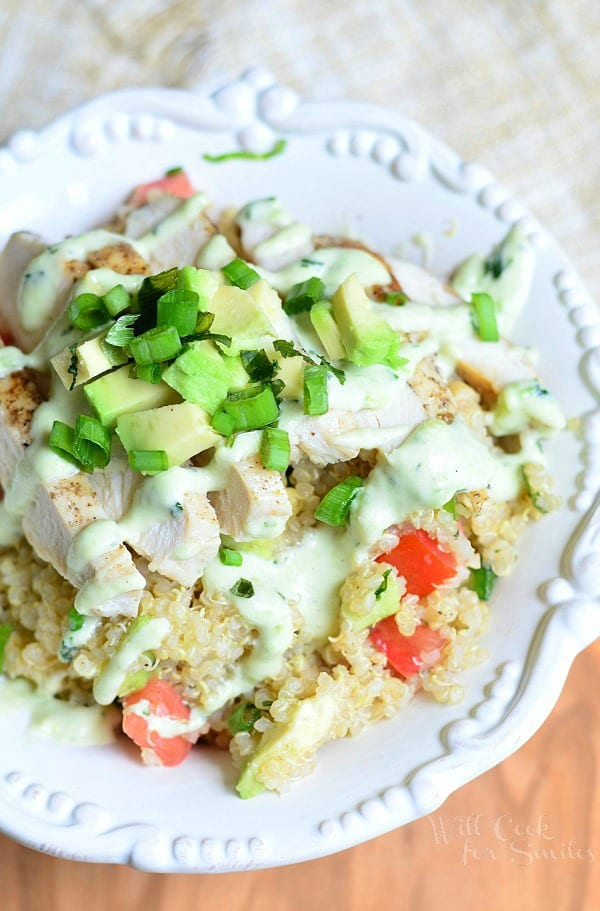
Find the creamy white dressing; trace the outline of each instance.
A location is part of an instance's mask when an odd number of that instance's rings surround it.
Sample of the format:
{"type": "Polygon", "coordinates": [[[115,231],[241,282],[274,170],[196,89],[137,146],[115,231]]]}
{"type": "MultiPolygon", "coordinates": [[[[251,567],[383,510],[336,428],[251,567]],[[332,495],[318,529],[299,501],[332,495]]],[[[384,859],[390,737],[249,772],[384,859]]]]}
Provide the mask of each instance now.
{"type": "Polygon", "coordinates": [[[543,389],[537,381],[518,381],[506,385],[501,391],[488,423],[491,433],[500,436],[519,433],[527,428],[531,422],[553,430],[564,429],[566,422],[555,399],[547,390],[543,389]]]}
{"type": "Polygon", "coordinates": [[[219,270],[236,258],[237,254],[231,246],[224,235],[220,234],[215,234],[205,245],[197,256],[195,265],[199,268],[215,271],[219,270]]]}
{"type": "Polygon", "coordinates": [[[81,706],[61,700],[35,689],[33,685],[23,679],[11,680],[0,676],[0,716],[26,711],[29,713],[27,733],[32,739],[51,738],[61,744],[72,746],[107,745],[115,740],[114,731],[119,719],[119,714],[116,709],[103,707],[99,705],[81,706]]]}
{"type": "Polygon", "coordinates": [[[388,455],[380,454],[379,461],[355,497],[351,509],[350,532],[358,545],[368,550],[381,536],[384,529],[405,519],[412,513],[425,509],[442,507],[457,491],[486,488],[497,470],[496,462],[490,450],[473,435],[462,418],[458,417],[450,425],[438,420],[425,421],[416,428],[402,445],[388,455]]]}
{"type": "Polygon", "coordinates": [[[115,654],[111,657],[93,683],[93,692],[96,702],[100,705],[109,705],[115,700],[131,668],[144,652],[159,648],[171,628],[169,621],[165,618],[150,618],[131,632],[126,633],[115,654]]]}
{"type": "Polygon", "coordinates": [[[36,331],[43,327],[53,315],[55,304],[65,279],[65,266],[67,262],[75,260],[86,260],[88,254],[107,246],[126,242],[139,251],[138,242],[101,228],[65,240],[50,247],[31,261],[21,283],[18,302],[19,318],[26,331],[36,331]]]}
{"type": "Polygon", "coordinates": [[[314,276],[319,278],[325,283],[325,296],[331,296],[343,281],[353,274],[357,274],[362,285],[366,287],[389,284],[391,275],[381,261],[366,251],[360,249],[336,247],[318,249],[309,258],[301,259],[278,271],[272,272],[260,267],[256,269],[280,294],[285,295],[290,291],[293,285],[314,276]]]}

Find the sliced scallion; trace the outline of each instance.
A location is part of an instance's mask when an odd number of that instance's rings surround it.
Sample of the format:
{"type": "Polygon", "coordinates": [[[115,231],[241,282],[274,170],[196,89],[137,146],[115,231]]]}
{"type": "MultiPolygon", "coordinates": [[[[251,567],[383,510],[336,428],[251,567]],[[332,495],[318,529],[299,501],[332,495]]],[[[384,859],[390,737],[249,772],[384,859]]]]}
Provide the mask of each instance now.
{"type": "Polygon", "coordinates": [[[241,566],[243,561],[242,554],[238,551],[222,546],[219,551],[219,557],[222,564],[229,566],[241,566]]]}
{"type": "Polygon", "coordinates": [[[486,601],[490,598],[497,579],[495,572],[488,566],[483,565],[479,568],[475,569],[471,569],[471,586],[477,595],[481,600],[486,601]]]}
{"type": "Polygon", "coordinates": [[[283,306],[284,311],[288,315],[294,315],[303,312],[309,311],[317,303],[324,298],[325,284],[318,277],[311,277],[305,281],[295,284],[287,296],[283,306]]]}
{"type": "Polygon", "coordinates": [[[263,431],[261,439],[260,450],[260,456],[264,468],[282,472],[286,471],[289,465],[290,459],[290,444],[288,432],[281,429],[270,427],[266,427],[263,431]]]}
{"type": "Polygon", "coordinates": [[[198,313],[199,295],[194,291],[175,290],[167,292],[158,299],[157,306],[157,325],[162,326],[175,326],[181,338],[195,333],[198,313]]]}
{"type": "Polygon", "coordinates": [[[133,339],[130,345],[130,351],[137,364],[142,366],[154,364],[171,359],[181,352],[182,346],[179,334],[174,326],[158,326],[133,339]]]}
{"type": "Polygon", "coordinates": [[[482,341],[487,342],[495,342],[499,340],[499,333],[496,316],[496,307],[492,298],[486,293],[481,292],[472,294],[471,301],[475,311],[476,325],[478,333],[482,341]]]}
{"type": "Polygon", "coordinates": [[[128,308],[130,304],[130,297],[124,285],[120,284],[115,286],[103,295],[102,299],[105,307],[110,316],[114,317],[118,315],[128,308]]]}
{"type": "Polygon", "coordinates": [[[124,348],[128,346],[134,337],[134,331],[133,326],[139,318],[139,314],[124,314],[118,318],[116,322],[111,327],[105,337],[105,342],[114,347],[124,348]]]}
{"type": "Polygon", "coordinates": [[[84,615],[80,614],[74,606],[69,611],[67,616],[68,620],[68,626],[70,631],[73,632],[79,631],[83,626],[85,619],[84,615]]]}
{"type": "Polygon", "coordinates": [[[172,177],[183,173],[183,166],[176,166],[169,169],[165,172],[165,177],[172,177]]]}
{"type": "Polygon", "coordinates": [[[74,449],[74,445],[75,429],[61,421],[55,420],[51,429],[48,442],[50,450],[70,463],[88,472],[93,470],[93,466],[89,463],[83,463],[77,456],[74,449]]]}
{"type": "Polygon", "coordinates": [[[245,370],[254,382],[263,382],[273,378],[277,365],[276,361],[271,361],[264,350],[244,350],[240,351],[240,357],[245,370]]]}
{"type": "Polygon", "coordinates": [[[363,483],[363,479],[357,476],[351,476],[333,488],[324,496],[315,513],[315,518],[326,524],[334,526],[342,526],[345,522],[353,500],[363,483]]]}
{"type": "Polygon", "coordinates": [[[169,466],[169,460],[166,452],[161,450],[130,450],[128,454],[130,467],[134,470],[150,474],[156,473],[167,470],[169,466]]]}
{"type": "Polygon", "coordinates": [[[247,387],[239,392],[230,393],[222,405],[222,410],[234,419],[234,431],[239,432],[260,429],[276,421],[279,415],[279,408],[273,392],[270,386],[247,387]]]}
{"type": "Polygon", "coordinates": [[[327,372],[327,367],[323,365],[305,366],[303,378],[304,391],[303,406],[305,415],[321,415],[327,413],[328,409],[327,372]]]}
{"type": "Polygon", "coordinates": [[[220,434],[227,437],[233,433],[235,428],[235,421],[233,417],[223,411],[217,411],[213,416],[211,426],[220,434]]]}
{"type": "Polygon", "coordinates": [[[254,596],[255,592],[252,582],[241,577],[230,590],[235,596],[243,598],[250,598],[254,596]]]}
{"type": "Polygon", "coordinates": [[[79,295],[69,304],[68,311],[69,320],[74,327],[83,330],[91,330],[105,324],[109,319],[109,315],[102,299],[98,295],[91,293],[84,293],[79,295]]]}
{"type": "Polygon", "coordinates": [[[131,376],[138,379],[151,384],[156,384],[161,381],[165,364],[150,364],[148,365],[133,365],[131,372],[131,376]]]}
{"type": "Polygon", "coordinates": [[[97,418],[85,415],[79,415],[77,419],[73,441],[73,450],[79,461],[95,468],[104,468],[110,462],[111,446],[111,433],[97,418]]]}
{"type": "Polygon", "coordinates": [[[255,723],[259,720],[262,715],[261,710],[251,703],[242,703],[231,714],[227,722],[230,733],[235,734],[242,732],[250,732],[254,727],[255,723]]]}
{"type": "Polygon", "coordinates": [[[260,276],[256,271],[249,267],[245,261],[239,258],[237,258],[221,269],[221,270],[231,284],[245,290],[260,280],[260,276]]]}
{"type": "Polygon", "coordinates": [[[409,299],[407,295],[403,292],[391,292],[386,294],[385,301],[386,304],[394,306],[402,306],[407,303],[409,299]]]}
{"type": "Polygon", "coordinates": [[[8,623],[0,624],[0,674],[3,670],[5,657],[5,649],[9,639],[13,631],[12,625],[8,623]]]}

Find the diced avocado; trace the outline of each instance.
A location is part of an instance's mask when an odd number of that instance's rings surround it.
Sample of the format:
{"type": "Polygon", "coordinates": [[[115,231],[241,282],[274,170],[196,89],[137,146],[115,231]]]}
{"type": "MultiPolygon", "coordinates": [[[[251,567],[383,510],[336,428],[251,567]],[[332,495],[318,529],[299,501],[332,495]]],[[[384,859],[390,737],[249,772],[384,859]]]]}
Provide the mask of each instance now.
{"type": "Polygon", "coordinates": [[[349,621],[355,630],[360,631],[395,613],[399,610],[399,604],[401,596],[401,589],[397,578],[389,573],[382,584],[386,586],[384,590],[380,593],[379,598],[376,597],[375,604],[369,613],[365,615],[359,615],[347,609],[343,605],[341,612],[349,621]]]}
{"type": "Polygon", "coordinates": [[[343,359],[346,355],[339,329],[332,315],[332,311],[331,304],[327,301],[322,301],[310,309],[310,320],[315,331],[325,350],[327,357],[333,361],[343,359]]]}
{"type": "Polygon", "coordinates": [[[500,243],[493,248],[487,257],[477,254],[471,256],[457,268],[451,280],[452,287],[465,301],[470,302],[472,293],[483,292],[490,294],[496,305],[499,327],[502,334],[506,335],[510,333],[528,298],[535,267],[535,254],[529,239],[523,230],[517,226],[512,229],[500,243]]]}
{"type": "Polygon", "coordinates": [[[228,336],[232,339],[231,347],[227,348],[227,354],[239,354],[239,350],[250,349],[260,347],[264,336],[277,337],[277,333],[270,319],[260,305],[249,292],[233,286],[223,286],[218,289],[211,301],[211,310],[215,315],[215,319],[211,327],[211,332],[228,336]]]}
{"type": "Polygon", "coordinates": [[[300,757],[314,753],[325,740],[328,735],[337,710],[336,700],[331,696],[321,696],[317,695],[302,700],[291,710],[285,723],[275,723],[264,733],[258,746],[246,762],[236,786],[237,791],[243,799],[255,797],[265,789],[265,785],[260,781],[261,768],[263,764],[281,755],[286,757],[296,754],[300,757]]]}
{"type": "Polygon", "coordinates": [[[303,397],[304,383],[304,370],[306,363],[302,357],[296,356],[290,358],[286,358],[276,354],[275,356],[278,362],[278,370],[276,374],[276,379],[280,380],[285,384],[280,396],[284,399],[292,399],[300,401],[303,397]]]}
{"type": "Polygon", "coordinates": [[[118,417],[124,414],[143,411],[177,402],[181,399],[176,391],[163,382],[152,384],[130,377],[130,365],[126,365],[93,381],[84,386],[84,392],[95,413],[106,427],[113,429],[118,417]]]}
{"type": "Polygon", "coordinates": [[[163,374],[163,381],[179,392],[184,399],[201,407],[211,415],[215,413],[231,389],[241,382],[242,387],[247,384],[248,378],[238,358],[222,357],[212,341],[206,340],[193,343],[175,360],[163,374]]]}
{"type": "Polygon", "coordinates": [[[332,309],[348,359],[358,366],[367,366],[377,364],[387,364],[397,367],[403,360],[398,357],[399,337],[387,322],[376,315],[357,275],[353,273],[339,286],[332,298],[332,309]]]}
{"type": "Polygon", "coordinates": [[[199,310],[202,311],[210,310],[210,302],[216,291],[224,283],[220,273],[185,265],[180,271],[177,280],[177,289],[195,292],[199,297],[199,310]]]}
{"type": "Polygon", "coordinates": [[[68,390],[84,383],[95,377],[112,370],[114,365],[104,353],[101,344],[104,334],[90,339],[77,346],[69,346],[51,359],[51,363],[62,382],[68,390]]]}
{"type": "Polygon", "coordinates": [[[161,450],[167,453],[170,467],[180,465],[191,457],[212,447],[222,437],[211,428],[209,415],[202,409],[188,401],[135,413],[121,415],[117,422],[117,433],[126,450],[161,450]]]}
{"type": "Polygon", "coordinates": [[[261,279],[248,288],[248,293],[263,312],[275,324],[284,313],[281,299],[278,294],[270,284],[265,279],[261,279]]]}

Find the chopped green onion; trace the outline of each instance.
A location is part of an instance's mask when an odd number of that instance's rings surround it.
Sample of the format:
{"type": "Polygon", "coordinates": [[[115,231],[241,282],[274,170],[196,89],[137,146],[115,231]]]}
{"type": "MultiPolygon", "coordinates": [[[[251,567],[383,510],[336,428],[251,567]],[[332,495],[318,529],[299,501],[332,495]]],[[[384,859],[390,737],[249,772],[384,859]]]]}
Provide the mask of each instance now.
{"type": "Polygon", "coordinates": [[[170,177],[175,176],[181,174],[184,170],[182,166],[176,166],[169,169],[165,172],[165,176],[170,177]]]}
{"type": "Polygon", "coordinates": [[[234,419],[234,431],[238,432],[259,429],[276,421],[279,415],[279,408],[272,389],[269,385],[248,388],[239,392],[230,393],[222,405],[222,410],[234,419]]]}
{"type": "Polygon", "coordinates": [[[73,449],[76,456],[82,463],[98,468],[103,468],[107,466],[110,460],[111,448],[111,433],[97,418],[85,415],[79,415],[76,422],[73,444],[73,449]]]}
{"type": "Polygon", "coordinates": [[[161,450],[130,450],[128,454],[130,467],[134,470],[146,473],[155,473],[165,471],[169,468],[169,460],[166,452],[161,450]]]}
{"type": "Polygon", "coordinates": [[[376,600],[379,600],[388,588],[388,579],[392,571],[391,568],[384,571],[383,575],[382,580],[378,588],[374,592],[376,600]]]}
{"type": "Polygon", "coordinates": [[[161,381],[163,372],[165,368],[164,364],[160,364],[138,365],[134,365],[130,372],[130,376],[151,384],[156,384],[161,381]]]}
{"type": "Polygon", "coordinates": [[[115,286],[103,295],[102,299],[108,313],[113,317],[118,315],[128,308],[131,303],[129,294],[123,285],[121,284],[115,286]]]}
{"type": "Polygon", "coordinates": [[[319,415],[327,413],[328,409],[327,372],[326,366],[322,365],[304,367],[304,413],[307,415],[319,415]]]}
{"type": "Polygon", "coordinates": [[[112,366],[121,366],[129,361],[129,356],[127,352],[124,348],[115,346],[107,342],[105,338],[101,338],[99,344],[103,353],[112,366]]]}
{"type": "Polygon", "coordinates": [[[219,556],[221,563],[227,566],[238,566],[242,565],[243,559],[242,554],[238,551],[222,546],[219,551],[219,556]]]}
{"type": "Polygon", "coordinates": [[[4,667],[5,649],[13,629],[12,625],[8,623],[0,624],[0,673],[2,672],[4,667]]]}
{"type": "Polygon", "coordinates": [[[199,296],[196,292],[180,290],[168,291],[157,300],[157,325],[162,326],[174,326],[182,338],[195,332],[198,314],[199,296]]]}
{"type": "Polygon", "coordinates": [[[471,569],[471,586],[479,598],[484,601],[489,600],[496,582],[497,576],[493,570],[487,566],[483,565],[477,569],[471,569]]]}
{"type": "Polygon", "coordinates": [[[386,304],[394,306],[402,306],[408,302],[409,300],[408,296],[403,292],[391,292],[386,294],[385,301],[386,304]]]}
{"type": "Polygon", "coordinates": [[[78,457],[75,452],[74,447],[75,429],[61,421],[55,420],[50,433],[48,443],[50,450],[73,465],[86,471],[91,472],[94,466],[88,462],[84,463],[78,457]]]}
{"type": "Polygon", "coordinates": [[[315,513],[315,518],[326,524],[334,526],[341,526],[345,523],[352,501],[363,484],[363,479],[356,476],[351,476],[333,488],[324,496],[315,513]]]}
{"type": "Polygon", "coordinates": [[[157,301],[164,293],[176,289],[179,273],[177,266],[154,275],[145,277],[137,293],[136,300],[136,306],[140,313],[140,320],[136,327],[138,334],[157,326],[157,301]]]}
{"type": "Polygon", "coordinates": [[[67,372],[72,376],[72,380],[68,390],[72,392],[75,387],[79,370],[79,359],[77,349],[77,343],[74,343],[68,347],[71,355],[70,362],[67,372]]]}
{"type": "Polygon", "coordinates": [[[179,334],[174,326],[158,326],[133,339],[130,345],[131,353],[137,364],[141,366],[155,364],[173,358],[183,350],[179,334]]]}
{"type": "Polygon", "coordinates": [[[235,420],[233,416],[222,411],[218,411],[214,414],[211,425],[217,432],[224,436],[229,437],[234,432],[235,426],[235,420]]]}
{"type": "Polygon", "coordinates": [[[271,149],[263,153],[259,153],[248,151],[242,151],[242,150],[219,154],[215,155],[207,153],[203,155],[203,159],[208,162],[215,163],[219,163],[231,160],[238,160],[261,161],[270,159],[283,153],[287,145],[287,140],[279,139],[271,149]]]}
{"type": "Polygon", "coordinates": [[[254,382],[263,382],[273,378],[277,365],[276,361],[271,361],[264,350],[244,350],[240,351],[240,357],[245,370],[254,382]]]}
{"type": "Polygon", "coordinates": [[[91,330],[105,324],[109,319],[109,315],[102,300],[98,295],[91,293],[84,293],[77,296],[69,305],[68,310],[68,314],[71,324],[76,328],[83,330],[91,330]]]}
{"type": "Polygon", "coordinates": [[[266,427],[263,431],[261,439],[260,450],[260,456],[264,468],[282,472],[287,470],[290,460],[290,444],[288,432],[281,429],[270,427],[266,427]]]}
{"type": "Polygon", "coordinates": [[[322,267],[326,264],[322,261],[320,261],[309,258],[302,258],[300,262],[300,266],[306,268],[313,266],[322,267]]]}
{"type": "Polygon", "coordinates": [[[111,327],[105,337],[105,342],[111,346],[123,348],[128,346],[134,337],[134,333],[133,326],[139,318],[139,314],[124,314],[118,318],[116,322],[111,327]]]}
{"type": "Polygon", "coordinates": [[[495,342],[499,340],[499,334],[496,316],[496,310],[494,300],[486,293],[474,293],[470,298],[475,310],[477,330],[482,341],[487,342],[495,342]]]}
{"type": "Polygon", "coordinates": [[[221,270],[231,284],[245,290],[260,280],[260,276],[256,271],[249,267],[245,261],[239,258],[237,258],[221,269],[221,270]]]}
{"type": "Polygon", "coordinates": [[[70,631],[75,632],[80,630],[83,626],[85,619],[84,615],[80,614],[74,607],[69,610],[67,617],[68,617],[68,626],[70,631]]]}
{"type": "Polygon", "coordinates": [[[299,313],[309,311],[317,303],[324,298],[325,284],[318,277],[312,277],[305,281],[295,284],[292,288],[283,304],[283,309],[287,315],[295,315],[299,313]]]}
{"type": "Polygon", "coordinates": [[[457,518],[457,506],[456,493],[451,499],[444,504],[442,508],[447,512],[455,519],[457,518]]]}
{"type": "Polygon", "coordinates": [[[248,732],[252,730],[256,722],[262,715],[262,711],[251,703],[243,703],[233,711],[228,720],[228,730],[234,735],[241,732],[248,732]]]}
{"type": "Polygon", "coordinates": [[[252,582],[241,577],[230,590],[235,596],[243,598],[250,598],[254,596],[255,592],[252,582]]]}

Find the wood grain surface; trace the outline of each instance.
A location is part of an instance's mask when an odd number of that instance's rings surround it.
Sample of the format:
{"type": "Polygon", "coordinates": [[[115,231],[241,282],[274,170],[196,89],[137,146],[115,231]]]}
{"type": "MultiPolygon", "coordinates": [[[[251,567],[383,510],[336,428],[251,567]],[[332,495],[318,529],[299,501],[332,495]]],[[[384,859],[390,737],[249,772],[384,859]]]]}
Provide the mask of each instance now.
{"type": "Polygon", "coordinates": [[[597,774],[600,752],[600,641],[577,658],[559,703],[539,733],[514,756],[450,797],[437,813],[349,851],[317,861],[265,871],[217,876],[190,876],[147,874],[114,866],[77,864],[40,855],[0,837],[0,910],[7,911],[222,911],[323,911],[337,908],[346,911],[419,911],[477,909],[488,911],[596,911],[600,906],[600,787],[597,774]]]}

